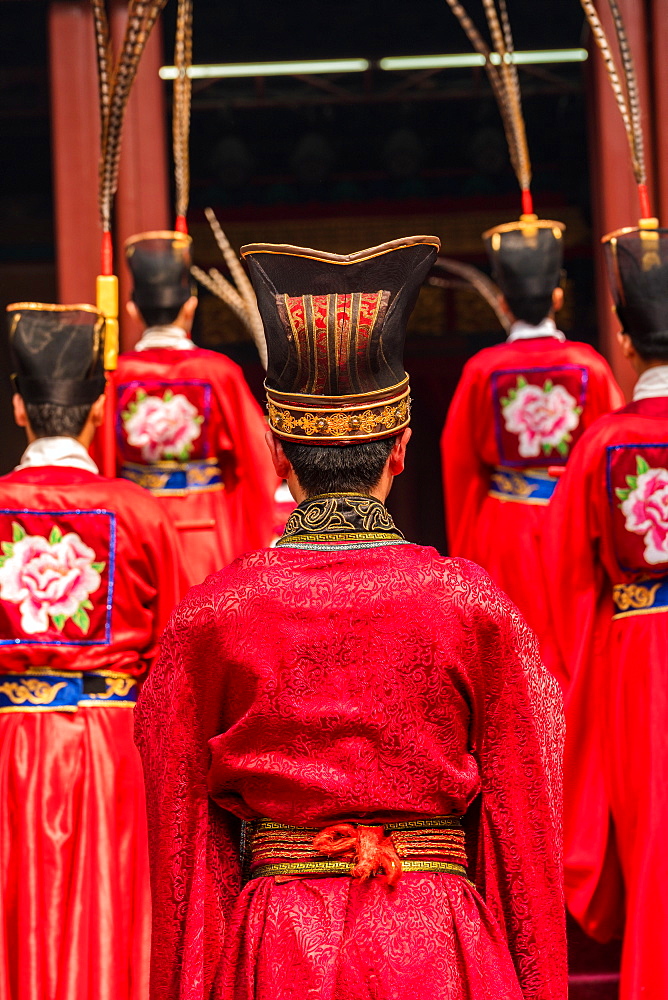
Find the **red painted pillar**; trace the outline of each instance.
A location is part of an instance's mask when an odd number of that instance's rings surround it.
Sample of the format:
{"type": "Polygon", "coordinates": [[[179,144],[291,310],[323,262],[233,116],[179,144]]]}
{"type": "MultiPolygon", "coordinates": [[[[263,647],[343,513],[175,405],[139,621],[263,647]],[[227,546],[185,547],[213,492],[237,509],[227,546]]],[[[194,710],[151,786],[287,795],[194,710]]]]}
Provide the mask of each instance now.
{"type": "Polygon", "coordinates": [[[59,298],[62,303],[95,302],[95,279],[99,271],[101,229],[98,210],[98,163],[100,140],[100,126],[93,24],[90,4],[84,0],[58,0],[49,6],[50,76],[53,179],[54,183],[56,260],[59,298]]]}
{"type": "MultiPolygon", "coordinates": [[[[616,335],[620,327],[612,308],[600,238],[614,229],[637,224],[640,209],[626,134],[599,51],[592,41],[589,47],[589,114],[591,153],[591,183],[597,305],[600,349],[607,357],[620,384],[629,398],[635,376],[619,350],[616,335]]],[[[619,0],[634,59],[642,105],[650,197],[654,207],[652,156],[652,109],[648,63],[648,38],[644,0],[619,0]]],[[[597,8],[609,40],[616,50],[614,28],[607,4],[598,4],[597,8]]],[[[620,61],[617,56],[616,61],[620,69],[620,61]]]]}
{"type": "MultiPolygon", "coordinates": [[[[123,252],[125,238],[140,232],[173,228],[174,222],[169,202],[169,178],[168,163],[172,163],[167,144],[165,116],[165,85],[157,75],[163,60],[162,26],[159,21],[155,26],[143,53],[127,106],[123,130],[118,191],[116,196],[114,225],[116,272],[119,276],[119,316],[121,328],[121,348],[129,350],[140,336],[141,328],[131,323],[125,311],[125,304],[129,297],[131,283],[123,252]]],[[[111,9],[111,29],[115,51],[119,50],[127,18],[127,3],[116,1],[111,9]]]]}

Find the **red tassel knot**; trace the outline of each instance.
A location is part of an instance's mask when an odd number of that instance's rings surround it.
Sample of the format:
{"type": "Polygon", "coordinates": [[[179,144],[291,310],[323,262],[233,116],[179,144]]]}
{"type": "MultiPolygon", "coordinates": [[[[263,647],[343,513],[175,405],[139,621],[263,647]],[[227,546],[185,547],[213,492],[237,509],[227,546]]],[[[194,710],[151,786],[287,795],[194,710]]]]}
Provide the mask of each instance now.
{"type": "Polygon", "coordinates": [[[340,823],[326,828],[319,832],[312,841],[314,850],[331,857],[349,857],[352,863],[351,875],[364,881],[382,871],[386,875],[388,886],[395,886],[402,874],[402,865],[391,837],[386,836],[382,826],[354,826],[348,823],[340,823]]]}

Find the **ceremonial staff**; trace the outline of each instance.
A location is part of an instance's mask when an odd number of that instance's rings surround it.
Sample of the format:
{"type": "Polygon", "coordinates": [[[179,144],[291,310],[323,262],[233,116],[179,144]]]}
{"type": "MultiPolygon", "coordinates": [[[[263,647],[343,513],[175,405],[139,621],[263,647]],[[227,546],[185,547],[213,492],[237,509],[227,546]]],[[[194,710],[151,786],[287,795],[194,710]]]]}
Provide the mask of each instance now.
{"type": "MultiPolygon", "coordinates": [[[[114,66],[110,31],[104,0],[91,0],[94,19],[98,72],[101,130],[101,142],[99,168],[99,206],[102,231],[100,272],[96,281],[96,304],[106,323],[105,346],[105,371],[110,372],[116,369],[119,345],[118,324],[118,277],[114,274],[111,223],[113,199],[117,189],[123,119],[128,99],[141,57],[153,27],[167,0],[130,0],[126,28],[118,59],[114,66]]],[[[106,476],[113,477],[116,473],[114,429],[114,396],[108,379],[106,397],[103,436],[103,471],[106,476]]]]}

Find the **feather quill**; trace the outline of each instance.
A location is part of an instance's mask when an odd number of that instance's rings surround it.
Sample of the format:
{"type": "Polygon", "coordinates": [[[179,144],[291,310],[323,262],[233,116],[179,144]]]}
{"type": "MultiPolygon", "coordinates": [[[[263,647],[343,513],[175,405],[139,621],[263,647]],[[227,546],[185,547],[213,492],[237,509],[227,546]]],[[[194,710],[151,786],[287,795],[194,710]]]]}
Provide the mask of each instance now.
{"type": "Polygon", "coordinates": [[[637,183],[643,183],[637,179],[639,175],[634,143],[633,129],[622,84],[609,43],[596,9],[592,0],[581,0],[581,4],[591,29],[594,40],[600,50],[617,105],[621,114],[630,148],[634,172],[637,183]]]}
{"type": "Polygon", "coordinates": [[[492,51],[483,38],[459,0],[446,0],[475,50],[485,58],[485,67],[501,116],[512,165],[522,192],[529,191],[531,180],[531,167],[522,109],[516,68],[507,60],[507,55],[513,51],[512,38],[505,4],[501,8],[501,21],[493,0],[482,0],[495,52],[499,58],[499,68],[491,62],[492,51]]]}
{"type": "Polygon", "coordinates": [[[165,5],[167,0],[153,0],[149,4],[143,0],[131,0],[128,11],[128,19],[121,49],[112,77],[106,117],[103,128],[99,199],[103,230],[108,233],[111,223],[111,206],[117,186],[120,157],[120,143],[123,119],[131,86],[136,74],[140,59],[158,15],[165,5]]]}
{"type": "Polygon", "coordinates": [[[428,280],[430,284],[447,284],[438,274],[434,275],[433,271],[440,271],[455,275],[474,288],[487,302],[493,310],[504,330],[508,331],[510,327],[510,319],[501,307],[502,293],[494,281],[478,268],[454,259],[443,256],[438,256],[435,262],[432,272],[428,280]]]}
{"type": "Polygon", "coordinates": [[[618,40],[621,59],[626,84],[628,101],[627,106],[633,139],[632,144],[632,153],[635,179],[638,184],[646,184],[646,174],[640,102],[635,69],[628,39],[624,26],[617,0],[608,0],[618,40]]]}
{"type": "Polygon", "coordinates": [[[189,143],[192,83],[188,70],[192,64],[192,0],[179,0],[178,6],[174,60],[178,75],[174,82],[172,126],[176,197],[176,216],[185,218],[188,209],[190,183],[189,160],[189,143]]]}
{"type": "Polygon", "coordinates": [[[226,279],[215,269],[211,268],[207,274],[199,268],[194,267],[190,270],[201,283],[230,306],[243,321],[256,346],[263,368],[267,368],[267,350],[265,334],[253,287],[244,269],[211,208],[206,208],[205,213],[217,244],[222,254],[234,284],[226,279]]]}

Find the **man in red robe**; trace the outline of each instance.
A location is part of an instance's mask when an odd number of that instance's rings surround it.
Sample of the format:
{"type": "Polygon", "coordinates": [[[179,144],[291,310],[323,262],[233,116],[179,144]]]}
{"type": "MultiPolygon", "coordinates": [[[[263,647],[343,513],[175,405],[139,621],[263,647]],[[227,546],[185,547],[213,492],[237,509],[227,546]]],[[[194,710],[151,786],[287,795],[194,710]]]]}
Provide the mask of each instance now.
{"type": "Polygon", "coordinates": [[[663,1000],[668,994],[668,908],[662,888],[668,883],[668,862],[665,849],[668,812],[668,525],[668,233],[650,218],[648,228],[625,230],[604,238],[612,289],[623,330],[620,345],[639,375],[631,404],[598,420],[579,440],[547,512],[543,545],[549,599],[563,672],[569,679],[565,768],[565,843],[566,895],[569,908],[588,933],[601,941],[623,934],[620,1000],[663,1000]]]}
{"type": "Polygon", "coordinates": [[[287,246],[250,245],[242,251],[249,262],[268,341],[267,388],[274,464],[299,503],[275,549],[247,554],[192,591],[171,618],[157,671],[142,692],[137,723],[148,794],[154,910],[151,992],[154,1000],[287,1000],[296,996],[332,1000],[563,1000],[567,994],[559,828],[562,719],[558,686],[540,662],[533,636],[515,609],[480,568],[407,542],[383,506],[394,477],[403,470],[410,412],[409,386],[402,359],[407,318],[438,250],[438,239],[417,235],[346,256],[287,246]]]}
{"type": "Polygon", "coordinates": [[[266,422],[238,366],[223,354],[196,348],[189,335],[197,303],[190,280],[190,237],[174,232],[154,232],[129,238],[125,251],[134,282],[130,312],[144,321],[147,329],[133,351],[120,356],[114,378],[117,401],[117,440],[118,474],[147,488],[160,500],[180,536],[183,571],[190,584],[198,583],[245,551],[271,543],[275,520],[274,494],[279,484],[264,443],[266,422]]]}
{"type": "Polygon", "coordinates": [[[513,322],[506,342],[478,352],[465,366],[446,418],[441,444],[449,553],[479,562],[516,604],[539,637],[545,662],[563,684],[549,631],[549,616],[541,574],[539,535],[556,481],[549,467],[565,466],[574,443],[596,418],[623,404],[623,397],[605,360],[588,344],[568,342],[553,320],[564,300],[560,283],[564,224],[523,215],[520,221],[499,226],[483,234],[495,277],[513,322]]]}
{"type": "Polygon", "coordinates": [[[158,638],[179,595],[174,533],[158,502],[134,484],[102,478],[86,450],[104,413],[103,320],[92,307],[19,304],[9,307],[10,343],[15,369],[14,411],[30,442],[16,470],[0,479],[0,924],[0,997],[11,1000],[147,1000],[150,941],[150,905],[145,808],[141,763],[132,739],[134,705],[139,683],[156,654],[158,638]]]}

